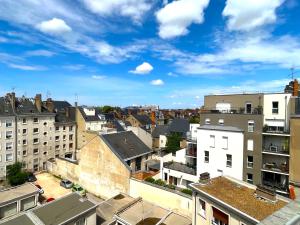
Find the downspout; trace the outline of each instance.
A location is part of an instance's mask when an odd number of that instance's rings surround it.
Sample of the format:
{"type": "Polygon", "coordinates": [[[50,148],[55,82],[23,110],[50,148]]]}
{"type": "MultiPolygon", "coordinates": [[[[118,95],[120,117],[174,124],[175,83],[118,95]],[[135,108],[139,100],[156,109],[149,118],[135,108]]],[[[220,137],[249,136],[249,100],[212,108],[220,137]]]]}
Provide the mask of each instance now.
{"type": "Polygon", "coordinates": [[[194,224],[192,225],[197,225],[196,218],[197,218],[197,214],[196,211],[197,213],[196,204],[197,206],[196,202],[197,203],[196,199],[197,195],[195,192],[194,197],[195,200],[194,203],[195,201],[194,205],[195,203],[194,208],[194,224]]]}
{"type": "Polygon", "coordinates": [[[285,131],[287,131],[287,96],[285,96],[285,131]]]}

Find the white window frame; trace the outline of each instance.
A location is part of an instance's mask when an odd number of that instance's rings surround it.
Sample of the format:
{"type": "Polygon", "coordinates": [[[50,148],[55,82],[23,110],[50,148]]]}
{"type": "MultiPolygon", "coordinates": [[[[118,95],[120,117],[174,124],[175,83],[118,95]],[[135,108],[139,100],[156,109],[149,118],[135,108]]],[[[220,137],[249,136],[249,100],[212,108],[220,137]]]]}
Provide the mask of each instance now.
{"type": "Polygon", "coordinates": [[[33,142],[34,145],[39,144],[39,138],[35,138],[34,137],[33,142]],[[37,142],[34,141],[37,139],[37,142]]]}
{"type": "Polygon", "coordinates": [[[253,174],[249,173],[247,173],[246,176],[247,176],[246,179],[248,183],[253,184],[253,174]],[[248,175],[252,175],[252,179],[250,179],[249,180],[248,175]]]}
{"type": "Polygon", "coordinates": [[[232,168],[232,163],[233,159],[232,158],[233,158],[231,154],[226,154],[226,167],[231,168],[232,168]],[[230,156],[231,157],[231,160],[229,160],[228,156],[230,156]]]}
{"type": "Polygon", "coordinates": [[[209,141],[210,143],[209,144],[211,148],[215,148],[215,135],[210,135],[209,141]]]}
{"type": "Polygon", "coordinates": [[[272,110],[272,114],[278,114],[279,112],[279,101],[272,101],[272,110]],[[273,106],[274,103],[277,103],[277,108],[274,108],[274,104],[273,106]],[[274,112],[275,109],[276,112],[274,112]]]}
{"type": "Polygon", "coordinates": [[[5,148],[6,146],[6,151],[10,151],[13,150],[13,142],[7,142],[5,148]],[[9,145],[9,149],[8,147],[9,145]]]}
{"type": "Polygon", "coordinates": [[[198,214],[205,219],[206,219],[207,205],[205,201],[199,198],[198,199],[198,204],[199,208],[198,210],[198,214]],[[204,203],[204,210],[202,207],[202,203],[204,203]]]}
{"type": "Polygon", "coordinates": [[[247,142],[247,150],[249,151],[253,151],[254,147],[254,143],[253,139],[248,139],[247,142]]]}
{"type": "Polygon", "coordinates": [[[12,139],[13,138],[13,131],[10,131],[11,130],[5,132],[5,137],[6,137],[6,139],[12,139]],[[8,135],[8,134],[10,134],[8,135]],[[8,137],[9,136],[9,137],[8,137]]]}
{"type": "Polygon", "coordinates": [[[250,133],[254,132],[255,123],[254,120],[248,120],[248,132],[252,132],[250,133]]]}
{"type": "Polygon", "coordinates": [[[254,157],[253,156],[247,156],[247,164],[247,168],[253,168],[254,161],[254,157]],[[248,159],[250,158],[249,157],[252,157],[252,161],[251,163],[248,159]]]}
{"type": "Polygon", "coordinates": [[[204,151],[204,163],[209,163],[209,151],[204,151]],[[208,153],[207,155],[205,154],[208,153]]]}
{"type": "Polygon", "coordinates": [[[227,150],[228,150],[228,137],[226,136],[222,136],[222,149],[227,150]]]}
{"type": "Polygon", "coordinates": [[[210,125],[211,121],[210,118],[206,118],[205,120],[205,124],[208,125],[210,125]]]}
{"type": "Polygon", "coordinates": [[[11,153],[7,153],[5,156],[5,161],[8,162],[12,162],[13,160],[13,154],[11,153]],[[11,155],[11,160],[7,160],[7,156],[10,155],[11,155]]]}
{"type": "Polygon", "coordinates": [[[218,121],[219,125],[224,125],[224,119],[219,119],[218,121]]]}
{"type": "Polygon", "coordinates": [[[5,121],[6,125],[6,128],[10,128],[13,127],[13,120],[7,120],[5,121]],[[10,126],[7,125],[10,124],[10,126]]]}

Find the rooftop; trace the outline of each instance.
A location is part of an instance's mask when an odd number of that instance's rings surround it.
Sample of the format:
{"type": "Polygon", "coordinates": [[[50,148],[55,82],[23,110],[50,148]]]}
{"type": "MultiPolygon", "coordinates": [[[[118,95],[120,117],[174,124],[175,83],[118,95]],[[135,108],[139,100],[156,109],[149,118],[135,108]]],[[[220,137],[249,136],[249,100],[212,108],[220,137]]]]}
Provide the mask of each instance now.
{"type": "Polygon", "coordinates": [[[243,132],[243,130],[236,127],[231,126],[227,126],[211,125],[203,125],[199,127],[198,128],[198,129],[213,130],[223,131],[238,132],[243,132]]]}
{"type": "Polygon", "coordinates": [[[185,164],[177,162],[165,162],[163,166],[166,168],[177,171],[193,175],[196,175],[196,169],[193,168],[188,166],[185,164]]]}
{"type": "Polygon", "coordinates": [[[131,115],[143,125],[147,125],[152,123],[151,118],[150,120],[149,116],[145,115],[133,114],[131,115]]]}
{"type": "Polygon", "coordinates": [[[81,197],[78,193],[72,193],[55,201],[53,201],[47,204],[37,208],[33,209],[32,212],[33,213],[46,225],[61,224],[59,223],[65,222],[70,219],[84,213],[89,210],[91,210],[96,207],[96,205],[90,201],[86,199],[81,197]]]}
{"type": "Polygon", "coordinates": [[[116,214],[116,218],[125,221],[130,224],[145,225],[154,225],[158,224],[167,225],[174,225],[172,224],[181,225],[191,225],[191,220],[188,218],[158,206],[148,202],[140,198],[137,198],[131,203],[119,210],[116,214]]]}
{"type": "Polygon", "coordinates": [[[111,147],[113,151],[121,157],[124,161],[144,155],[152,152],[152,150],[146,145],[131,131],[126,131],[124,132],[123,132],[108,134],[101,135],[101,136],[107,144],[111,147]]]}
{"type": "Polygon", "coordinates": [[[36,186],[31,183],[25,183],[25,184],[7,189],[1,190],[0,193],[0,205],[15,199],[25,196],[36,194],[40,191],[39,190],[36,186]]]}
{"type": "Polygon", "coordinates": [[[0,224],[5,225],[35,225],[28,217],[26,214],[22,214],[22,215],[12,218],[9,218],[9,220],[5,219],[4,221],[6,222],[0,223],[0,224]]]}
{"type": "Polygon", "coordinates": [[[228,178],[224,177],[218,177],[211,179],[209,184],[204,185],[198,184],[191,184],[192,189],[204,195],[211,196],[219,201],[231,206],[235,209],[244,213],[259,221],[264,219],[278,210],[285,206],[288,203],[279,199],[274,203],[258,199],[254,196],[255,189],[250,187],[249,185],[242,185],[242,182],[235,182],[228,178]]]}

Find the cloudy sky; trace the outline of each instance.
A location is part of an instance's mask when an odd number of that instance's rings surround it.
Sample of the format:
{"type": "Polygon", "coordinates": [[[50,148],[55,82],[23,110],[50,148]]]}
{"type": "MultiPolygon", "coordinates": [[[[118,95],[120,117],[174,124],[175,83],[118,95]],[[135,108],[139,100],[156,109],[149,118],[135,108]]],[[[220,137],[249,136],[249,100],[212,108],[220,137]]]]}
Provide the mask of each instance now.
{"type": "Polygon", "coordinates": [[[125,0],[0,0],[0,95],[13,90],[19,95],[32,96],[37,93],[57,99],[69,100],[72,104],[77,98],[80,104],[97,105],[108,104],[122,106],[132,105],[157,104],[164,108],[200,107],[203,102],[203,96],[207,94],[267,91],[281,91],[290,78],[290,68],[294,66],[296,73],[300,67],[300,3],[295,0],[125,0]]]}

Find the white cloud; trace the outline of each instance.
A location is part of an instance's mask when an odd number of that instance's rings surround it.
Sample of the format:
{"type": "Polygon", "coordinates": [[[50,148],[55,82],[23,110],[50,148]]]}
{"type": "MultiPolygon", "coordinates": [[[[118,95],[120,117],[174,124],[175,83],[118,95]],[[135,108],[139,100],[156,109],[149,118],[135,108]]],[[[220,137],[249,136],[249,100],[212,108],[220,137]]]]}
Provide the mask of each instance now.
{"type": "Polygon", "coordinates": [[[171,77],[178,77],[178,75],[172,72],[168,72],[167,75],[171,77]]]}
{"type": "Polygon", "coordinates": [[[56,54],[57,53],[51,52],[53,51],[43,50],[34,50],[32,51],[28,51],[24,54],[27,56],[39,56],[50,57],[56,54]]]}
{"type": "Polygon", "coordinates": [[[36,66],[22,65],[16,64],[10,63],[12,64],[8,64],[9,67],[22,70],[29,71],[39,71],[46,70],[46,68],[41,66],[36,66]]]}
{"type": "Polygon", "coordinates": [[[64,20],[56,18],[53,18],[53,19],[41,22],[35,26],[41,31],[48,34],[57,35],[72,31],[72,28],[66,24],[64,20]]]}
{"type": "Polygon", "coordinates": [[[228,23],[227,25],[230,30],[241,30],[248,31],[254,28],[267,24],[274,23],[276,20],[276,10],[285,0],[250,0],[252,1],[246,0],[227,0],[226,5],[222,13],[224,17],[229,17],[228,23]]]}
{"type": "Polygon", "coordinates": [[[106,78],[106,76],[102,75],[93,75],[92,78],[98,80],[102,80],[106,78]]]}
{"type": "Polygon", "coordinates": [[[152,85],[159,86],[164,85],[164,82],[160,79],[155,79],[157,80],[153,80],[149,83],[152,85]]]}
{"type": "Polygon", "coordinates": [[[135,70],[128,71],[135,74],[146,74],[150,73],[153,69],[153,66],[147,62],[143,62],[143,63],[135,68],[135,70]]]}
{"type": "Polygon", "coordinates": [[[156,17],[160,25],[159,28],[159,36],[164,39],[172,38],[185,35],[189,32],[188,28],[192,23],[199,24],[203,23],[204,19],[204,9],[209,5],[209,0],[177,0],[173,1],[166,5],[156,13],[156,17]]]}
{"type": "Polygon", "coordinates": [[[148,0],[94,0],[82,0],[88,9],[94,13],[104,16],[118,15],[118,14],[122,16],[129,17],[135,21],[135,22],[139,22],[144,14],[151,9],[151,5],[148,0]]]}

